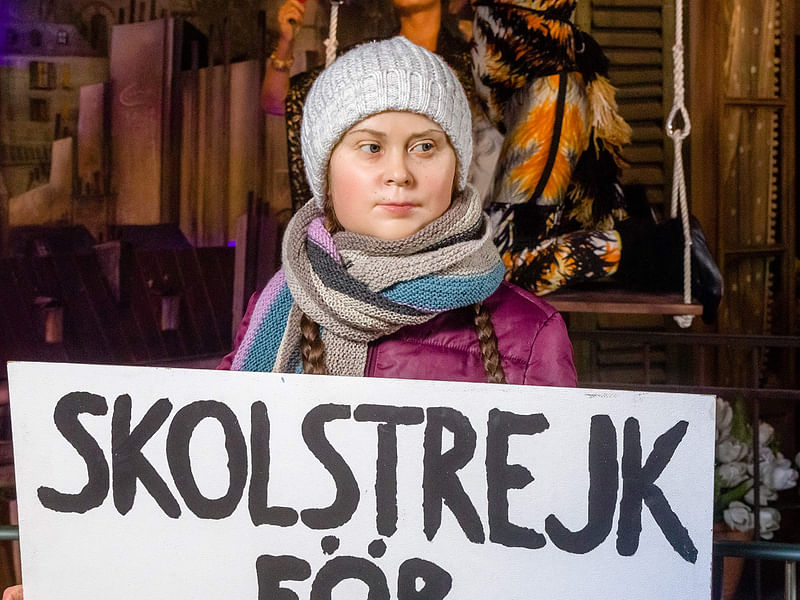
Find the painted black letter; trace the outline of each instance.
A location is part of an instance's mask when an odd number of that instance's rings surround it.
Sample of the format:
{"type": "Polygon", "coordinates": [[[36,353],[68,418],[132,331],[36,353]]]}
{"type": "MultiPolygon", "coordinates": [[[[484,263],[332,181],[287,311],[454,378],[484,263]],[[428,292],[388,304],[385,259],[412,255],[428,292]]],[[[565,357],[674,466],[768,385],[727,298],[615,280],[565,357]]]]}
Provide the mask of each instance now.
{"type": "Polygon", "coordinates": [[[156,432],[166,420],[173,407],[167,398],[162,398],[153,405],[135,428],[131,431],[131,397],[125,394],[119,396],[115,402],[111,428],[112,452],[113,495],[115,506],[120,514],[126,515],[133,506],[138,478],[149,492],[161,509],[171,518],[178,518],[181,513],[180,507],[164,481],[141,451],[143,446],[156,432]]]}
{"type": "Polygon", "coordinates": [[[385,576],[381,570],[373,563],[363,558],[348,556],[340,556],[330,560],[319,570],[313,582],[310,596],[310,600],[331,600],[333,588],[341,582],[347,579],[354,579],[364,582],[368,587],[367,600],[390,600],[390,594],[385,576]]]}
{"type": "Polygon", "coordinates": [[[451,590],[452,584],[452,578],[450,574],[434,563],[418,558],[413,558],[405,561],[400,565],[398,574],[397,593],[398,600],[443,600],[451,590]],[[418,577],[425,583],[421,590],[416,589],[418,577]]]}
{"type": "Polygon", "coordinates": [[[301,520],[311,529],[331,529],[341,526],[351,518],[357,508],[360,498],[358,485],[352,472],[344,459],[333,447],[325,436],[324,426],[326,422],[339,419],[349,419],[351,414],[350,407],[346,405],[325,404],[311,409],[305,417],[302,426],[303,438],[308,448],[330,473],[336,483],[336,497],[330,507],[306,509],[301,512],[301,520]]]}
{"type": "Polygon", "coordinates": [[[476,510],[458,478],[456,472],[465,466],[473,457],[476,446],[476,434],[467,417],[458,411],[448,407],[428,408],[424,442],[423,506],[424,522],[424,531],[428,540],[432,540],[441,525],[442,501],[447,505],[454,515],[469,540],[476,543],[482,543],[486,540],[483,527],[476,510]],[[445,427],[454,434],[454,443],[451,449],[442,454],[442,431],[445,427]]]}
{"type": "Polygon", "coordinates": [[[289,507],[268,506],[268,492],[270,461],[270,423],[266,405],[262,402],[255,402],[251,407],[251,458],[252,470],[249,491],[249,509],[253,525],[269,524],[284,527],[293,525],[298,521],[298,513],[289,507]]]}
{"type": "Polygon", "coordinates": [[[86,463],[88,480],[82,490],[76,494],[62,493],[52,488],[41,486],[37,491],[39,499],[43,506],[57,512],[66,512],[83,513],[101,505],[107,496],[109,489],[109,467],[102,450],[95,439],[87,432],[78,419],[78,415],[84,413],[100,416],[107,414],[108,408],[106,400],[101,396],[85,392],[71,392],[61,398],[56,405],[54,412],[54,423],[61,434],[76,450],[86,463]]]}
{"type": "Polygon", "coordinates": [[[311,574],[310,566],[306,561],[296,557],[284,555],[278,556],[263,555],[257,558],[256,567],[258,586],[258,600],[299,600],[298,595],[291,590],[279,587],[282,581],[303,581],[309,578],[311,574]]]}
{"type": "Polygon", "coordinates": [[[588,519],[584,529],[573,532],[567,529],[554,514],[550,514],[545,521],[545,529],[552,542],[559,548],[574,554],[582,554],[590,552],[605,540],[611,531],[619,484],[618,479],[619,465],[617,459],[617,444],[616,431],[609,415],[594,415],[591,421],[588,458],[589,464],[588,519]]]}
{"type": "Polygon", "coordinates": [[[231,515],[242,497],[247,477],[247,450],[245,440],[235,415],[230,408],[220,402],[209,400],[194,402],[180,409],[175,415],[169,429],[166,446],[168,463],[177,488],[190,510],[200,518],[213,519],[222,519],[231,515]],[[209,499],[203,496],[197,486],[192,470],[189,448],[191,438],[196,427],[204,418],[214,418],[221,424],[225,437],[225,448],[228,455],[229,487],[225,495],[217,499],[209,499]]]}
{"type": "Polygon", "coordinates": [[[494,409],[489,411],[487,427],[486,471],[488,488],[488,501],[489,537],[491,541],[510,547],[521,547],[535,549],[543,547],[546,542],[544,536],[533,529],[510,523],[508,516],[508,503],[507,490],[512,489],[522,489],[535,479],[527,468],[519,464],[508,465],[509,437],[516,434],[533,435],[544,431],[550,426],[543,414],[521,415],[494,409]]]}
{"type": "Polygon", "coordinates": [[[397,526],[397,480],[396,476],[397,460],[397,442],[396,425],[415,425],[424,422],[424,412],[422,408],[414,407],[400,407],[376,405],[359,405],[353,413],[355,421],[378,422],[378,439],[375,489],[376,493],[376,525],[378,534],[388,537],[395,533],[397,526]]]}
{"type": "Polygon", "coordinates": [[[695,563],[697,558],[697,551],[686,529],[672,510],[661,489],[656,486],[655,482],[669,462],[687,430],[689,424],[685,421],[680,421],[657,439],[643,467],[641,463],[642,453],[639,423],[635,418],[628,418],[624,427],[624,446],[622,462],[623,491],[620,508],[617,538],[617,550],[621,556],[631,556],[636,552],[642,527],[641,523],[642,501],[646,504],[654,519],[673,548],[686,562],[695,563]]]}

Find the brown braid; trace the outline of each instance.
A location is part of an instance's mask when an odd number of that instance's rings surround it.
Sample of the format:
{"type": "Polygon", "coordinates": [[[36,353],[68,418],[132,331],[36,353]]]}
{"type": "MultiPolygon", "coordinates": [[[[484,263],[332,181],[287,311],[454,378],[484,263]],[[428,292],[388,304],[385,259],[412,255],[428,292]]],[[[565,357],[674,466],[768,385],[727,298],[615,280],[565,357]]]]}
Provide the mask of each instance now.
{"type": "Polygon", "coordinates": [[[482,302],[473,305],[475,314],[474,318],[474,322],[482,355],[485,370],[488,376],[489,383],[506,383],[506,376],[503,368],[501,364],[497,338],[488,310],[482,302]]]}
{"type": "Polygon", "coordinates": [[[344,229],[338,220],[338,219],[333,208],[333,204],[329,194],[326,194],[323,204],[323,215],[324,217],[323,224],[326,230],[332,235],[339,232],[344,231],[344,229]]]}
{"type": "Polygon", "coordinates": [[[325,363],[325,349],[320,336],[320,326],[304,313],[302,313],[300,324],[301,334],[300,348],[302,359],[303,373],[310,374],[328,375],[328,370],[325,363]]]}
{"type": "MultiPolygon", "coordinates": [[[[325,375],[329,374],[325,361],[325,348],[321,338],[319,325],[304,313],[301,312],[300,328],[301,332],[300,348],[302,360],[303,372],[307,374],[316,374],[325,375]]],[[[324,226],[331,234],[343,230],[333,210],[332,203],[326,196],[323,206],[324,226]]]]}

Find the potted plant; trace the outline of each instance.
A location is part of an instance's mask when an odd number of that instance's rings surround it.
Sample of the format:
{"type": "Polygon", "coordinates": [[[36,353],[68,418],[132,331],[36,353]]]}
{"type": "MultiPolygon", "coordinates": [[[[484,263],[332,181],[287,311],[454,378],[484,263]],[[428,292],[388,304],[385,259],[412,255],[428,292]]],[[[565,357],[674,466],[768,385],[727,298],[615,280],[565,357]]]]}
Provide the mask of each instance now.
{"type": "MultiPolygon", "coordinates": [[[[718,397],[716,407],[716,440],[714,502],[715,537],[741,541],[752,539],[755,515],[753,432],[746,413],[744,402],[740,399],[732,404],[718,397]]],[[[780,512],[769,504],[777,499],[779,491],[786,490],[796,486],[798,482],[798,471],[780,451],[773,427],[767,423],[760,421],[758,430],[759,490],[759,502],[760,538],[772,539],[776,530],[780,527],[780,512]]],[[[723,569],[723,599],[732,597],[738,583],[743,565],[743,559],[725,558],[723,569]]]]}

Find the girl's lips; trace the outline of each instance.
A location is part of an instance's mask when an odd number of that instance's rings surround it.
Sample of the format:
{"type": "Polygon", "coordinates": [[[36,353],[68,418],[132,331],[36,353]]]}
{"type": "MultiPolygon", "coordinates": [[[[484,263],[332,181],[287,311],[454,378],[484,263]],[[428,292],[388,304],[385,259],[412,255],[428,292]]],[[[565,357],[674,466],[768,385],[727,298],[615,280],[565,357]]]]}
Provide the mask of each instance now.
{"type": "Polygon", "coordinates": [[[416,205],[412,203],[407,203],[401,202],[399,203],[383,203],[379,205],[380,208],[394,214],[401,214],[409,212],[414,209],[416,205]]]}

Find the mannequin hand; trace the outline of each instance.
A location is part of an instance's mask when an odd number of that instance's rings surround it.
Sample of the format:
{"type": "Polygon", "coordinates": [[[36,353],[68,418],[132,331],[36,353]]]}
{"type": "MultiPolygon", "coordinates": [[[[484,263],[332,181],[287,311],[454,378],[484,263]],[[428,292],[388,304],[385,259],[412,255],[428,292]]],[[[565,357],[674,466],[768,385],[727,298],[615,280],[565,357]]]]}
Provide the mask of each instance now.
{"type": "Polygon", "coordinates": [[[294,38],[296,28],[302,24],[305,11],[304,0],[286,0],[279,9],[278,14],[278,21],[281,39],[287,42],[292,42],[294,38]]]}
{"type": "Polygon", "coordinates": [[[23,600],[23,589],[21,585],[7,588],[3,593],[2,600],[23,600]]]}

